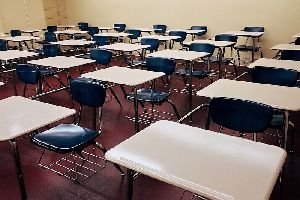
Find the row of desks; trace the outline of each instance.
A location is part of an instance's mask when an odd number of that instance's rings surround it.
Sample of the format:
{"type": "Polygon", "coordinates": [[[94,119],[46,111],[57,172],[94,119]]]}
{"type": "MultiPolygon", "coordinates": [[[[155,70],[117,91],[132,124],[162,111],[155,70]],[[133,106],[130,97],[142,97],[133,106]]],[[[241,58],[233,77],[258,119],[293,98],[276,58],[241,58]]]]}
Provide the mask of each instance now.
{"type": "MultiPolygon", "coordinates": [[[[206,143],[210,148],[206,149],[205,153],[201,156],[202,148],[207,147],[198,144],[198,142],[214,136],[210,132],[206,133],[200,129],[184,127],[183,125],[169,124],[174,122],[161,122],[160,125],[168,127],[151,130],[158,125],[151,126],[114,149],[110,151],[106,154],[106,158],[111,161],[148,175],[208,197],[228,197],[228,199],[236,198],[240,196],[244,199],[265,199],[270,195],[271,191],[286,155],[284,151],[276,147],[256,143],[238,138],[233,139],[229,136],[220,136],[216,134],[217,139],[211,139],[211,143],[206,143]],[[228,184],[223,181],[216,181],[216,174],[222,174],[224,169],[229,168],[222,162],[227,159],[228,166],[232,166],[232,158],[241,170],[226,171],[228,175],[241,176],[247,174],[255,180],[262,178],[260,171],[253,166],[249,167],[249,163],[245,163],[243,159],[249,159],[249,152],[251,152],[251,158],[259,160],[255,163],[257,168],[266,167],[270,160],[262,162],[257,155],[264,156],[271,156],[274,165],[267,167],[268,174],[262,173],[269,178],[263,182],[255,182],[250,186],[254,188],[259,186],[263,191],[260,193],[255,192],[250,195],[248,191],[253,191],[244,185],[238,184],[243,190],[241,192],[234,187],[226,188],[228,184]],[[143,145],[143,149],[139,149],[137,145],[136,138],[143,137],[141,133],[148,132],[152,133],[146,135],[147,145],[153,147],[151,141],[155,139],[158,151],[162,148],[166,149],[171,148],[171,153],[176,146],[182,152],[194,154],[190,157],[185,155],[183,163],[193,163],[193,166],[202,161],[201,170],[209,170],[212,162],[216,162],[216,167],[213,173],[203,173],[204,176],[211,177],[205,179],[201,178],[197,179],[193,178],[197,168],[192,168],[194,172],[189,171],[188,176],[183,165],[174,168],[172,157],[167,159],[163,163],[160,155],[159,157],[143,145]],[[209,144],[217,142],[222,147],[232,147],[231,140],[236,140],[236,145],[240,145],[244,147],[238,150],[240,159],[236,160],[236,154],[230,151],[225,155],[219,153],[227,152],[217,150],[214,154],[214,148],[209,144]],[[197,142],[186,148],[186,144],[175,142],[178,140],[182,141],[197,142]],[[165,138],[170,142],[165,142],[163,134],[174,134],[174,136],[165,138]],[[245,145],[250,145],[254,145],[248,153],[247,149],[243,150],[245,145]],[[161,143],[157,143],[157,138],[162,137],[161,143]],[[221,137],[225,137],[225,142],[219,141],[221,137]],[[263,148],[258,151],[253,152],[253,149],[258,149],[258,147],[263,148]],[[202,132],[197,137],[194,132],[202,132]],[[135,151],[130,151],[125,148],[133,148],[135,151]],[[194,158],[199,153],[199,160],[194,158]],[[159,162],[162,167],[155,167],[159,162]],[[180,137],[187,138],[186,140],[179,139],[180,137]],[[191,147],[195,147],[194,151],[191,151],[191,147]],[[194,135],[192,140],[189,134],[194,135]],[[189,159],[193,157],[194,163],[189,159]],[[195,129],[193,132],[188,129],[195,129]],[[161,135],[156,137],[156,133],[161,135]],[[149,162],[145,162],[146,157],[149,162]],[[220,161],[224,165],[219,165],[220,161]],[[204,167],[203,163],[208,163],[204,167]],[[130,144],[128,147],[124,144],[130,144]],[[223,157],[223,160],[217,158],[223,157]],[[153,158],[155,162],[151,162],[153,158]],[[180,144],[184,145],[179,147],[180,144]]],[[[202,90],[197,95],[211,97],[222,96],[250,100],[267,104],[280,109],[299,110],[300,106],[295,99],[299,98],[288,99],[291,95],[300,97],[300,93],[299,89],[242,82],[227,80],[219,80],[202,90]],[[252,92],[261,94],[256,96],[252,92]]],[[[164,75],[161,73],[140,70],[118,67],[112,67],[82,75],[83,77],[133,86],[135,86],[164,75]]],[[[12,143],[12,147],[17,153],[17,148],[14,138],[43,126],[45,122],[34,126],[29,123],[24,123],[31,128],[25,128],[17,124],[22,132],[15,129],[11,129],[10,123],[4,123],[9,125],[3,132],[8,133],[2,141],[8,140],[12,143]]],[[[0,101],[5,107],[10,108],[17,103],[23,107],[26,103],[25,109],[30,109],[30,100],[19,97],[12,97],[5,100],[0,101]],[[13,99],[13,103],[7,104],[13,99]]],[[[21,185],[23,180],[18,161],[18,154],[15,155],[16,166],[19,166],[19,180],[21,185]]],[[[32,112],[36,112],[35,109],[27,113],[23,108],[19,108],[20,115],[25,115],[32,112]]],[[[238,179],[231,179],[233,184],[239,183],[238,179]]],[[[66,108],[67,113],[75,113],[66,108]]],[[[45,113],[45,109],[38,108],[45,113]]],[[[57,116],[54,111],[52,116],[57,116]]],[[[40,120],[45,118],[40,115],[40,120]]],[[[177,159],[179,154],[175,154],[177,159]]],[[[60,116],[57,120],[63,118],[60,116]]],[[[51,122],[56,121],[53,118],[51,122]]]]}
{"type": "MultiPolygon", "coordinates": [[[[300,107],[296,102],[284,98],[290,97],[291,95],[300,97],[299,91],[294,88],[293,89],[277,86],[271,86],[272,88],[258,84],[255,91],[258,91],[262,94],[266,94],[266,96],[262,95],[258,95],[260,99],[250,99],[254,96],[243,96],[242,90],[249,92],[251,87],[253,90],[253,85],[245,85],[251,83],[246,83],[227,80],[219,80],[198,93],[199,96],[204,96],[213,97],[218,95],[222,96],[246,99],[247,100],[251,100],[270,105],[276,108],[287,110],[297,111],[300,107]],[[219,93],[223,91],[230,92],[225,94],[219,93]],[[232,90],[232,88],[240,88],[240,90],[232,90]],[[283,95],[274,97],[270,95],[283,95]],[[277,99],[277,103],[273,101],[277,99]],[[206,89],[209,92],[205,93],[206,89]],[[225,89],[221,87],[228,87],[225,89]]],[[[157,78],[163,75],[157,73],[118,67],[114,67],[89,73],[83,75],[83,77],[92,78],[103,81],[113,82],[119,84],[123,84],[135,87],[140,84],[157,78]],[[137,77],[137,79],[132,79],[132,77],[137,77]]],[[[171,50],[164,50],[166,51],[156,52],[148,56],[154,56],[165,57],[175,59],[186,60],[188,63],[194,60],[205,56],[205,53],[183,51],[171,50]]],[[[75,63],[74,58],[68,58],[68,61],[60,59],[66,59],[62,57],[43,59],[42,60],[30,61],[30,63],[43,66],[67,68],[71,67],[75,63]]],[[[7,131],[8,135],[0,141],[8,140],[11,142],[18,171],[18,175],[21,188],[26,189],[22,185],[22,174],[19,161],[17,147],[14,138],[17,136],[16,133],[21,135],[26,133],[26,131],[20,133],[17,131],[13,134],[7,131]]],[[[206,188],[203,184],[195,190],[193,186],[199,186],[197,183],[191,182],[191,186],[188,186],[188,190],[195,192],[202,195],[207,193],[209,197],[216,195],[212,191],[219,192],[222,190],[211,190],[212,188],[208,187],[208,192],[202,192],[206,188]]],[[[276,158],[279,164],[283,162],[285,155],[282,151],[280,155],[276,158]]],[[[19,57],[35,56],[30,52],[18,52],[20,53],[19,57]],[[29,53],[26,56],[22,53],[29,53]]],[[[11,99],[2,101],[6,107],[6,103],[12,99],[19,101],[23,101],[21,97],[12,97],[11,99]]],[[[138,120],[137,115],[138,112],[136,108],[135,112],[136,116],[136,123],[135,127],[137,132],[139,129],[137,124],[138,120]]],[[[268,195],[270,189],[270,185],[265,185],[265,189],[268,188],[264,194],[268,195]]],[[[14,59],[15,53],[9,52],[12,54],[5,59],[14,59]]],[[[225,196],[231,196],[232,192],[224,191],[225,196]]],[[[31,130],[20,127],[22,129],[31,131],[37,128],[36,126],[32,126],[31,130]]],[[[185,181],[185,186],[177,184],[185,189],[187,181],[192,181],[187,178],[185,181]]],[[[117,162],[114,158],[110,158],[108,152],[107,159],[117,162]]],[[[189,109],[190,111],[192,108],[192,103],[190,100],[189,109]]],[[[272,171],[274,175],[278,174],[277,171],[272,171]]],[[[135,161],[129,159],[130,163],[135,162],[135,161]]],[[[126,166],[123,161],[125,159],[121,159],[124,166],[126,166]]],[[[61,117],[57,117],[56,120],[62,119],[61,117]]],[[[137,102],[135,99],[135,105],[137,108],[137,102]]],[[[71,115],[70,113],[65,115],[65,117],[71,115]]],[[[47,125],[41,123],[40,126],[47,125]]],[[[168,180],[171,175],[167,175],[168,180]]],[[[287,67],[291,67],[292,63],[287,67]]],[[[158,175],[162,177],[160,172],[158,175]]],[[[171,180],[173,184],[175,180],[171,180]]],[[[262,63],[262,60],[257,61],[262,63]]]]}

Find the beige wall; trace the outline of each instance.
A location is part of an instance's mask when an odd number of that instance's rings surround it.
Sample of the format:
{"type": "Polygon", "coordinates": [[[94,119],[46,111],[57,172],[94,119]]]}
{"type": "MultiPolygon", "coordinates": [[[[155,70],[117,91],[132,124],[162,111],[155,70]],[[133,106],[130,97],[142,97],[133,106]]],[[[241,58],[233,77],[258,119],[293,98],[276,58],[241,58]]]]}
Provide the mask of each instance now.
{"type": "Polygon", "coordinates": [[[27,10],[27,17],[26,15],[26,11],[24,8],[24,0],[0,0],[0,21],[2,22],[2,26],[3,32],[8,32],[12,29],[23,29],[44,28],[45,26],[45,17],[43,7],[42,0],[26,0],[27,10]],[[27,18],[28,16],[28,20],[27,22],[27,18]]]}
{"type": "Polygon", "coordinates": [[[70,24],[75,24],[79,21],[86,21],[93,25],[111,25],[116,22],[123,22],[132,27],[136,27],[141,26],[146,27],[150,27],[155,23],[163,23],[167,24],[169,28],[188,28],[192,25],[207,25],[209,28],[208,37],[212,37],[216,34],[226,31],[233,30],[238,30],[248,25],[264,26],[266,29],[266,33],[262,39],[265,54],[269,56],[273,53],[269,49],[273,44],[290,42],[292,40],[291,36],[296,33],[300,32],[300,27],[297,20],[300,19],[300,14],[299,10],[300,4],[300,0],[205,0],[150,0],[152,1],[139,0],[66,0],[67,15],[70,24]]]}
{"type": "Polygon", "coordinates": [[[1,17],[0,20],[0,33],[1,33],[5,32],[3,31],[3,27],[1,17]]]}

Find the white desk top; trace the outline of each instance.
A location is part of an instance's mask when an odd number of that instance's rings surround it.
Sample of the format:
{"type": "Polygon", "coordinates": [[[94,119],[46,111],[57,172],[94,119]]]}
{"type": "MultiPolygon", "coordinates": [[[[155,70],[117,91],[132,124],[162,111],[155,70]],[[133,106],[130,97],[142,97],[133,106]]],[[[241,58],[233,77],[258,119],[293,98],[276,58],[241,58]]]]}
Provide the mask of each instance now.
{"type": "Polygon", "coordinates": [[[75,28],[77,26],[73,25],[57,25],[57,28],[75,28]]]}
{"type": "Polygon", "coordinates": [[[114,37],[118,38],[119,37],[126,37],[130,35],[132,35],[127,33],[122,32],[118,33],[114,32],[109,32],[107,33],[100,33],[93,35],[96,36],[101,36],[114,37]]]}
{"type": "Polygon", "coordinates": [[[224,97],[233,98],[252,101],[265,104],[270,106],[274,108],[292,111],[300,111],[300,88],[294,87],[287,87],[274,85],[254,83],[252,82],[239,81],[224,79],[219,79],[196,93],[199,96],[203,96],[212,98],[215,97],[224,97]]]}
{"type": "Polygon", "coordinates": [[[217,47],[228,47],[232,46],[236,44],[235,42],[226,41],[222,41],[208,40],[193,40],[195,41],[185,42],[183,43],[186,45],[191,45],[193,43],[206,43],[215,45],[217,47]]]}
{"type": "Polygon", "coordinates": [[[132,28],[125,28],[128,29],[132,29],[141,30],[141,32],[150,32],[148,33],[153,32],[156,30],[162,30],[160,29],[147,28],[141,27],[143,28],[138,27],[134,27],[132,28]]]}
{"type": "Polygon", "coordinates": [[[5,51],[0,51],[0,60],[6,61],[16,59],[30,57],[34,56],[38,56],[40,54],[36,53],[27,51],[23,50],[25,51],[15,50],[9,50],[5,51]]]}
{"type": "Polygon", "coordinates": [[[180,38],[179,36],[171,36],[157,35],[149,35],[145,36],[139,37],[139,39],[144,38],[149,38],[158,39],[160,41],[167,41],[174,40],[180,38]]]}
{"type": "Polygon", "coordinates": [[[88,33],[88,31],[74,30],[68,30],[70,29],[66,30],[56,31],[53,33],[58,34],[67,34],[71,35],[78,34],[83,34],[88,33]]]}
{"type": "Polygon", "coordinates": [[[98,48],[104,49],[118,51],[130,52],[139,50],[144,49],[150,47],[150,45],[133,44],[125,43],[115,43],[113,44],[101,46],[98,48]]]}
{"type": "Polygon", "coordinates": [[[94,60],[81,58],[70,56],[72,57],[61,56],[58,56],[54,57],[49,57],[36,60],[34,60],[28,61],[28,63],[40,66],[52,67],[55,68],[66,69],[83,65],[92,63],[96,62],[94,60]]]}
{"type": "Polygon", "coordinates": [[[171,50],[167,49],[165,50],[159,51],[148,54],[147,57],[159,57],[172,59],[181,60],[192,61],[206,56],[209,55],[208,53],[204,52],[186,51],[178,50],[171,50]]]}
{"type": "Polygon", "coordinates": [[[81,46],[90,45],[95,43],[95,41],[79,40],[63,40],[61,41],[53,42],[49,42],[52,44],[56,44],[64,46],[81,46]]]}
{"type": "Polygon", "coordinates": [[[18,96],[13,96],[5,99],[0,100],[0,108],[1,112],[0,119],[1,124],[0,129],[0,141],[4,141],[15,138],[22,135],[30,132],[72,115],[76,112],[74,109],[70,109],[46,103],[41,102],[18,96]]]}
{"type": "Polygon", "coordinates": [[[42,30],[36,29],[29,29],[27,30],[21,30],[22,33],[32,33],[39,32],[42,30]]]}
{"type": "Polygon", "coordinates": [[[125,67],[112,66],[114,67],[111,67],[95,71],[87,73],[81,75],[81,77],[94,79],[97,80],[114,83],[124,85],[132,86],[136,86],[142,84],[160,77],[164,75],[164,73],[160,72],[155,72],[144,70],[127,68],[125,67]]]}
{"type": "Polygon", "coordinates": [[[241,138],[218,133],[169,121],[158,121],[123,142],[110,150],[105,154],[105,158],[110,161],[134,170],[141,173],[214,200],[268,200],[286,157],[286,152],[282,149],[278,147],[256,142],[241,138]]]}
{"type": "Polygon", "coordinates": [[[255,32],[239,31],[229,31],[221,34],[226,34],[239,36],[252,37],[258,37],[262,36],[265,32],[255,32]]]}
{"type": "Polygon", "coordinates": [[[101,30],[110,30],[114,28],[110,27],[98,27],[100,31],[101,30]]]}
{"type": "Polygon", "coordinates": [[[257,60],[249,65],[248,64],[248,68],[254,68],[256,66],[270,67],[279,68],[292,69],[297,71],[300,72],[300,61],[286,60],[269,59],[267,58],[261,58],[257,60]]]}
{"type": "Polygon", "coordinates": [[[288,44],[279,44],[274,46],[270,49],[273,50],[300,50],[300,45],[288,44]]]}
{"type": "Polygon", "coordinates": [[[195,34],[200,33],[206,31],[204,30],[197,30],[183,29],[170,29],[172,30],[168,30],[167,33],[169,33],[171,31],[182,31],[187,33],[188,34],[195,34]]]}
{"type": "Polygon", "coordinates": [[[300,33],[297,34],[292,37],[296,38],[300,38],[300,33]]]}
{"type": "Polygon", "coordinates": [[[1,33],[0,31],[0,37],[5,37],[8,36],[4,33],[1,33]]]}
{"type": "Polygon", "coordinates": [[[37,40],[41,39],[39,37],[29,36],[16,36],[14,37],[7,37],[3,38],[4,40],[16,42],[29,41],[33,40],[37,40]]]}

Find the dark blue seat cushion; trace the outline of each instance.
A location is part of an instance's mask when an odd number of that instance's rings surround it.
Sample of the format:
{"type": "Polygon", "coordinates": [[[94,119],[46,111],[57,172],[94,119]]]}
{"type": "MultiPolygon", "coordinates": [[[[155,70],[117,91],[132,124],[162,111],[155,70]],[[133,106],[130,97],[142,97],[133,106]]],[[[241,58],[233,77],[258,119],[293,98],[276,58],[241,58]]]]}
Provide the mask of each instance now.
{"type": "Polygon", "coordinates": [[[31,140],[33,143],[38,145],[49,150],[54,151],[60,153],[67,153],[75,151],[79,151],[86,147],[94,142],[94,139],[100,134],[96,131],[85,128],[83,128],[74,124],[63,124],[56,127],[50,129],[46,131],[35,135],[31,140]]]}
{"type": "Polygon", "coordinates": [[[240,51],[253,51],[253,48],[255,52],[256,52],[260,50],[260,48],[256,46],[254,48],[254,46],[241,45],[237,46],[234,48],[240,51]]]}
{"type": "MultiPolygon", "coordinates": [[[[196,70],[198,71],[193,71],[192,74],[192,76],[197,78],[202,79],[208,77],[209,73],[207,71],[201,70],[196,70]]],[[[187,69],[180,69],[176,71],[176,74],[184,76],[189,76],[189,70],[187,69]]]]}
{"type": "MultiPolygon", "coordinates": [[[[150,89],[146,88],[142,88],[137,91],[137,95],[138,101],[150,102],[157,103],[162,103],[167,100],[167,98],[170,94],[171,93],[157,91],[150,89]]],[[[132,100],[134,99],[134,93],[128,93],[126,97],[127,99],[132,100]]]]}

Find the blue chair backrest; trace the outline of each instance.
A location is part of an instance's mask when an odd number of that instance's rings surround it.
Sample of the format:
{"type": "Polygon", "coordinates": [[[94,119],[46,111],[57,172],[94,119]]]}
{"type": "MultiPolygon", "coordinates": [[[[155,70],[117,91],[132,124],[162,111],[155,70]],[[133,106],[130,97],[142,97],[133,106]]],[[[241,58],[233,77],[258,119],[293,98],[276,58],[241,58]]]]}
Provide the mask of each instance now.
{"type": "Polygon", "coordinates": [[[90,59],[91,59],[95,60],[97,64],[107,65],[111,62],[112,56],[112,52],[107,50],[101,49],[91,49],[90,52],[90,59]]]}
{"type": "Polygon", "coordinates": [[[21,31],[19,30],[11,30],[10,33],[12,37],[19,36],[21,36],[21,31]]]}
{"type": "Polygon", "coordinates": [[[150,52],[157,51],[159,47],[159,40],[154,38],[142,38],[141,41],[141,45],[151,45],[149,46],[151,47],[147,48],[150,52]]]}
{"type": "Polygon", "coordinates": [[[266,105],[254,102],[237,99],[224,98],[213,98],[209,104],[209,113],[212,120],[216,123],[224,127],[243,133],[258,133],[262,132],[267,128],[273,117],[273,111],[271,107],[266,105]]]}
{"type": "Polygon", "coordinates": [[[125,31],[129,34],[132,34],[128,36],[130,39],[136,39],[141,36],[141,30],[135,29],[128,29],[125,31]]]}
{"type": "Polygon", "coordinates": [[[100,46],[107,45],[109,42],[109,37],[105,36],[95,35],[97,36],[93,36],[93,40],[97,43],[94,43],[98,46],[100,46]]]}
{"type": "Polygon", "coordinates": [[[300,51],[298,50],[285,50],[281,52],[281,60],[289,60],[300,61],[300,51]]]}
{"type": "Polygon", "coordinates": [[[182,42],[186,39],[187,33],[183,31],[170,31],[169,34],[171,36],[177,36],[181,37],[175,40],[175,41],[180,42],[182,42]]]}
{"type": "Polygon", "coordinates": [[[6,51],[7,49],[7,41],[5,40],[0,39],[0,51],[6,51]]]}
{"type": "Polygon", "coordinates": [[[202,52],[206,52],[210,54],[208,55],[209,57],[213,55],[215,49],[215,45],[207,43],[192,43],[189,48],[190,51],[202,52]]]}
{"type": "Polygon", "coordinates": [[[43,47],[43,52],[44,56],[49,57],[53,57],[58,56],[59,52],[59,45],[55,44],[44,44],[43,47]]]}
{"type": "Polygon", "coordinates": [[[244,31],[249,32],[264,32],[265,28],[264,30],[264,27],[244,27],[244,31]]]}
{"type": "Polygon", "coordinates": [[[98,34],[99,32],[99,28],[97,27],[88,27],[88,33],[90,36],[94,36],[94,34],[98,34]]]}
{"type": "Polygon", "coordinates": [[[121,32],[125,31],[126,27],[126,24],[122,23],[115,23],[114,26],[114,30],[118,31],[116,32],[121,32]]]}
{"type": "Polygon", "coordinates": [[[84,22],[79,22],[78,25],[80,30],[83,31],[88,31],[88,27],[89,27],[88,23],[84,22]]]}
{"type": "Polygon", "coordinates": [[[216,35],[215,38],[216,41],[224,41],[237,42],[238,38],[238,37],[234,35],[224,34],[219,34],[221,35],[216,35]]]}
{"type": "Polygon", "coordinates": [[[208,27],[206,26],[193,26],[192,25],[191,30],[204,30],[203,32],[199,32],[198,34],[195,35],[201,36],[206,34],[208,29],[208,27]]]}
{"type": "Polygon", "coordinates": [[[57,41],[56,34],[52,32],[45,32],[44,34],[45,42],[56,42],[57,41]]]}
{"type": "Polygon", "coordinates": [[[167,26],[163,24],[154,24],[153,27],[153,29],[158,29],[153,31],[156,33],[165,33],[167,29],[167,26]]]}
{"type": "Polygon", "coordinates": [[[38,84],[38,83],[40,76],[39,70],[38,70],[36,66],[27,64],[18,64],[16,68],[16,72],[19,79],[26,84],[38,84]]]}
{"type": "Polygon", "coordinates": [[[92,79],[82,78],[76,78],[70,81],[70,91],[73,99],[81,105],[85,106],[94,107],[102,107],[105,101],[106,95],[106,89],[98,82],[93,81],[92,79]]]}
{"type": "Polygon", "coordinates": [[[268,84],[284,86],[292,87],[296,85],[298,77],[298,72],[294,70],[287,69],[281,68],[275,68],[269,67],[255,66],[251,71],[252,82],[254,82],[264,84],[268,84]]]}
{"type": "Polygon", "coordinates": [[[47,31],[49,32],[53,32],[57,31],[57,26],[51,25],[49,26],[47,26],[47,31]]]}
{"type": "Polygon", "coordinates": [[[166,75],[168,76],[173,74],[175,69],[176,64],[175,60],[170,59],[166,58],[156,57],[148,57],[146,60],[146,64],[147,70],[157,72],[162,72],[166,75]]]}

